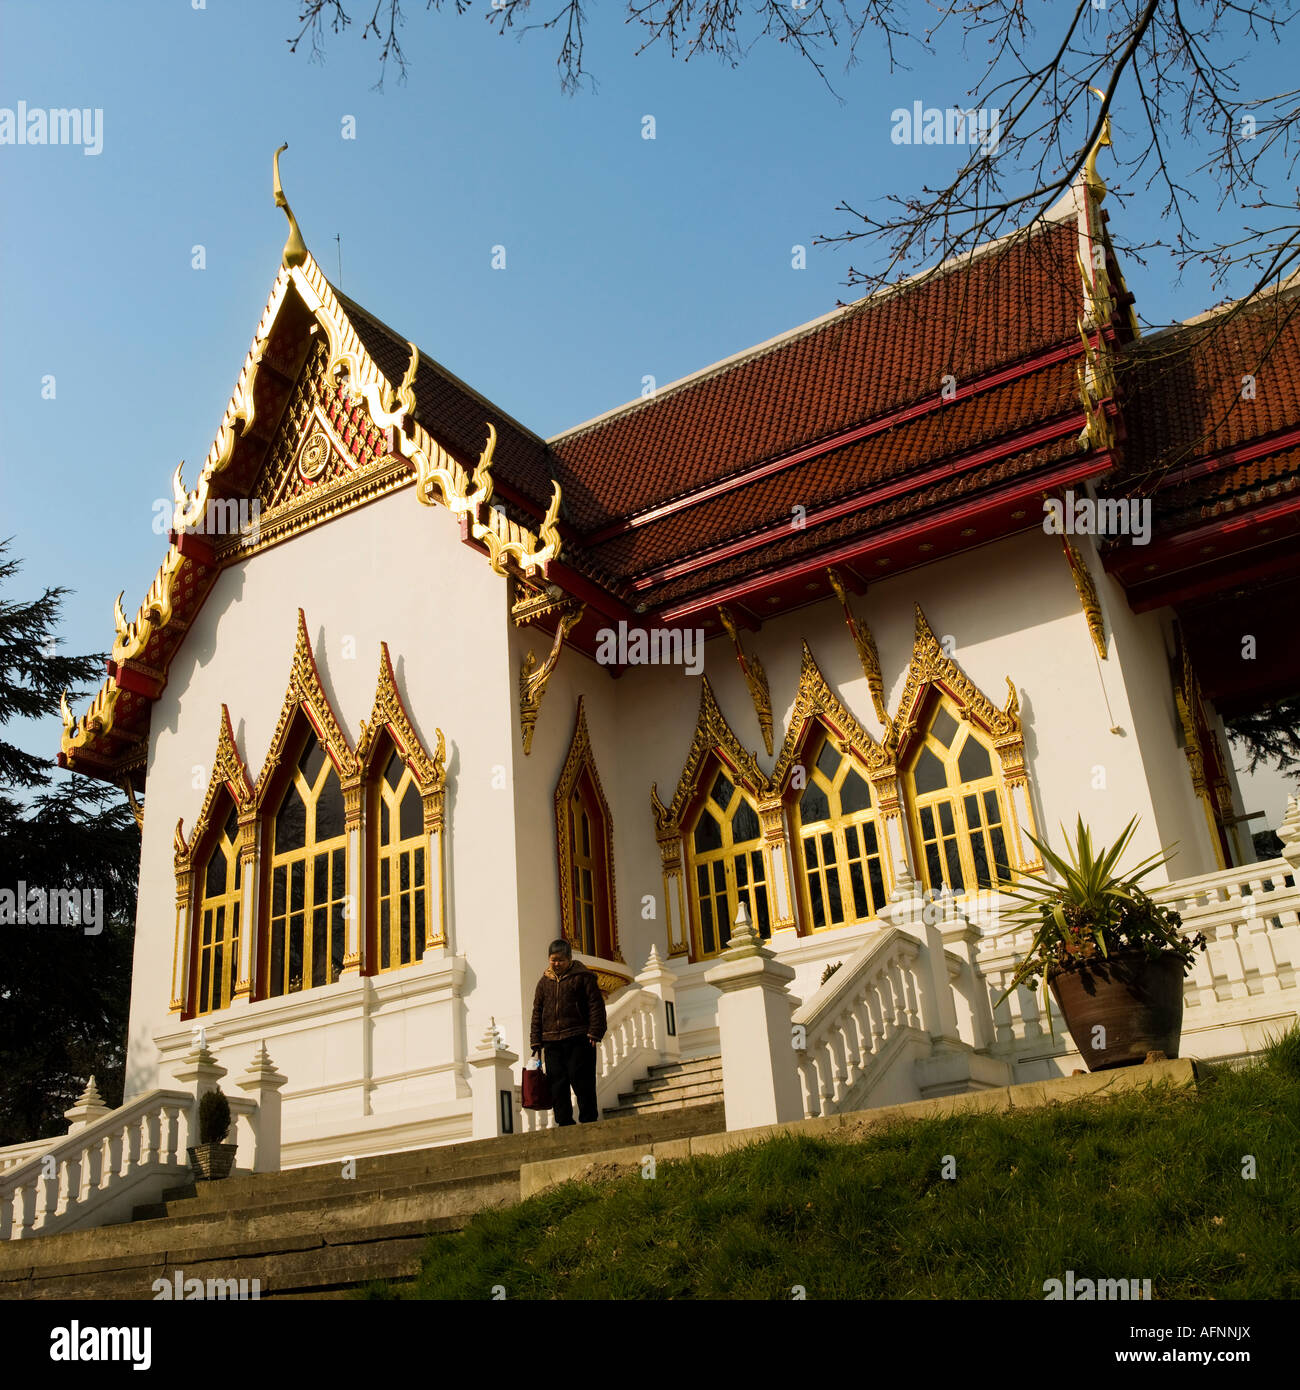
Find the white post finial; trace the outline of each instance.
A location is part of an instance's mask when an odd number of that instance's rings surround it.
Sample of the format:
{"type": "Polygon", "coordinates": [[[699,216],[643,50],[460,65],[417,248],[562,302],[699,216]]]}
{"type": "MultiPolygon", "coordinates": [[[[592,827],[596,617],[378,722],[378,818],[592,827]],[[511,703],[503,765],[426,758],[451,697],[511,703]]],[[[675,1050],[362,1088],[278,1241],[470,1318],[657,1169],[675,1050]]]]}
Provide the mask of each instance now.
{"type": "Polygon", "coordinates": [[[726,950],[733,954],[751,954],[759,950],[762,941],[754,930],[747,902],[743,898],[739,904],[734,927],[730,935],[726,950]]]}
{"type": "Polygon", "coordinates": [[[1283,845],[1282,856],[1295,869],[1300,869],[1300,799],[1291,794],[1288,798],[1286,813],[1276,832],[1283,845]]]}
{"type": "Polygon", "coordinates": [[[905,859],[900,857],[896,864],[894,873],[895,885],[892,901],[900,901],[912,898],[916,894],[917,884],[905,859]]]}

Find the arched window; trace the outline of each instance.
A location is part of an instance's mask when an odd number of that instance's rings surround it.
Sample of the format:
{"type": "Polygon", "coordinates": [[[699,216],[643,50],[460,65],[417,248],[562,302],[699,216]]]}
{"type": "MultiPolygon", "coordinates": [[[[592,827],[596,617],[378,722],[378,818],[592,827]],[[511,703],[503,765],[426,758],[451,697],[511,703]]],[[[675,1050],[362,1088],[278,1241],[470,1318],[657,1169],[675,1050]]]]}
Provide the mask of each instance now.
{"type": "Polygon", "coordinates": [[[791,803],[794,828],[798,844],[796,859],[801,864],[808,927],[815,930],[873,919],[883,910],[886,901],[885,870],[872,787],[855,762],[824,735],[815,735],[807,751],[806,782],[791,803]]]}
{"type": "Polygon", "coordinates": [[[227,706],[222,705],[216,750],[203,803],[187,842],[181,820],[175,827],[173,843],[177,893],[170,1011],[184,1018],[216,1012],[251,993],[248,956],[253,880],[252,824],[241,824],[241,818],[252,819],[254,791],[235,743],[227,706]]]}
{"type": "Polygon", "coordinates": [[[613,886],[613,823],[598,774],[587,726],[584,699],[580,696],[573,738],[554,795],[559,873],[561,934],[578,952],[606,960],[620,961],[613,886]]]}
{"type": "Polygon", "coordinates": [[[383,774],[371,780],[369,818],[375,852],[372,864],[372,886],[371,938],[366,956],[375,971],[389,971],[423,959],[429,914],[428,834],[425,829],[423,796],[411,769],[389,742],[389,754],[374,764],[383,774]]]}
{"type": "Polygon", "coordinates": [[[600,821],[589,789],[580,782],[570,796],[568,809],[572,859],[573,943],[580,952],[598,956],[602,954],[597,942],[598,884],[602,872],[599,855],[600,821]]]}
{"type": "Polygon", "coordinates": [[[265,996],[274,997],[334,982],[338,977],[344,962],[347,889],[344,797],[337,771],[315,734],[309,730],[265,832],[269,846],[270,917],[263,957],[265,996]]]}
{"type": "Polygon", "coordinates": [[[909,752],[906,771],[911,819],[925,887],[936,891],[944,884],[956,894],[1008,884],[1012,878],[1006,836],[1007,820],[991,753],[972,723],[959,721],[945,696],[934,701],[928,720],[923,720],[909,752]]]}
{"type": "Polygon", "coordinates": [[[430,756],[413,727],[400,695],[387,643],[381,642],[379,675],[370,717],[364,724],[356,752],[358,776],[364,789],[364,831],[366,850],[364,941],[358,965],[366,976],[397,969],[422,961],[429,950],[447,947],[442,869],[446,747],[442,729],[436,729],[436,751],[430,756]]]}
{"type": "Polygon", "coordinates": [[[696,918],[696,955],[713,956],[726,948],[742,900],[748,904],[750,919],[761,938],[771,937],[771,920],[763,845],[758,814],[753,804],[724,771],[718,770],[712,781],[687,836],[689,873],[696,918]]]}
{"type": "Polygon", "coordinates": [[[197,938],[193,961],[195,1014],[209,1013],[227,1007],[233,995],[239,965],[240,915],[242,888],[242,867],[238,850],[238,826],[236,809],[230,804],[228,815],[200,872],[197,912],[197,938]]]}

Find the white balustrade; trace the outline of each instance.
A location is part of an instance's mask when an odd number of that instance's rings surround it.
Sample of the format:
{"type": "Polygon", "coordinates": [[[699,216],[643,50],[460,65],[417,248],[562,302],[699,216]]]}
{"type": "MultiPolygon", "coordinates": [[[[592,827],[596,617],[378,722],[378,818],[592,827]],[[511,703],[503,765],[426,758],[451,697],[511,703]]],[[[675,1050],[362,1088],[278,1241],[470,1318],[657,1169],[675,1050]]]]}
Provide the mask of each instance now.
{"type": "MultiPolygon", "coordinates": [[[[1205,935],[1208,949],[1196,952],[1184,988],[1184,1032],[1194,1031],[1198,1057],[1230,1055],[1249,1046],[1253,1024],[1281,1032],[1300,1009],[1297,969],[1300,964],[1300,891],[1295,867],[1281,858],[1173,882],[1151,890],[1152,899],[1180,914],[1182,933],[1205,935]]],[[[1042,981],[1034,992],[1021,986],[998,1004],[1018,962],[1029,950],[1033,933],[1027,928],[1012,933],[1000,928],[996,912],[975,946],[976,966],[989,992],[995,1027],[994,1053],[1007,1057],[1067,1052],[1070,1038],[1053,999],[1050,1003],[1056,1039],[1042,1010],[1042,981]]]]}
{"type": "Polygon", "coordinates": [[[920,966],[924,949],[920,940],[893,926],[865,942],[822,987],[808,1005],[794,1012],[792,1024],[803,1029],[803,1048],[796,1053],[806,1116],[816,1116],[843,1109],[873,1078],[880,1058],[896,1036],[920,1029],[922,977],[920,966]]]}
{"type": "MultiPolygon", "coordinates": [[[[79,1104],[66,1113],[73,1121],[67,1135],[16,1147],[25,1154],[0,1171],[0,1240],[25,1238],[131,1219],[133,1207],[157,1201],[165,1189],[185,1179],[190,1172],[186,1149],[198,1143],[193,1127],[197,1095],[187,1090],[156,1089],[112,1111],[101,1103],[92,1080],[79,1104]]],[[[232,1141],[238,1142],[241,1165],[251,1168],[257,1152],[279,1152],[278,1109],[268,1106],[265,1113],[253,1099],[231,1097],[232,1141]]],[[[284,1084],[263,1053],[263,1072],[256,1081],[264,1087],[284,1084]]]]}

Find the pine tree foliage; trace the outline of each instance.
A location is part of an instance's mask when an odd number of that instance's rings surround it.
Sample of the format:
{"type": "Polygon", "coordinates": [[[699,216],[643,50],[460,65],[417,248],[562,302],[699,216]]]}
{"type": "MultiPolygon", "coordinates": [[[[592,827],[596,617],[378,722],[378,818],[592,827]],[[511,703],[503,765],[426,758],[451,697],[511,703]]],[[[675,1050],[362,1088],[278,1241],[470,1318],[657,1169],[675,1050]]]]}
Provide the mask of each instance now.
{"type": "MultiPolygon", "coordinates": [[[[35,756],[0,738],[0,890],[7,905],[0,958],[0,1146],[67,1132],[64,1115],[93,1074],[106,1103],[117,1105],[122,1093],[141,832],[120,790],[76,775],[52,781],[52,759],[35,756]],[[102,895],[98,924],[52,925],[19,921],[18,894],[26,902],[34,889],[38,895],[72,891],[102,895]]],[[[77,687],[102,671],[102,656],[59,656],[55,637],[65,590],[48,588],[34,601],[13,600],[0,589],[0,729],[14,721],[56,714],[64,687],[77,687]]],[[[0,541],[0,587],[9,585],[21,563],[7,554],[9,541],[0,541]]]]}

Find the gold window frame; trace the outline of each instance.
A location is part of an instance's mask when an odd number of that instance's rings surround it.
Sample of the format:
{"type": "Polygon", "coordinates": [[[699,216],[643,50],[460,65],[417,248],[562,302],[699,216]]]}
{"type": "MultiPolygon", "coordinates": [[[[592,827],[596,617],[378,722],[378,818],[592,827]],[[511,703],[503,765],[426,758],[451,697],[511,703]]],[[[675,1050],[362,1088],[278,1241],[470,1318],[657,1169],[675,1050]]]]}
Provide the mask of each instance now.
{"type": "MultiPolygon", "coordinates": [[[[252,809],[266,853],[260,855],[255,916],[257,926],[255,999],[289,997],[269,994],[271,898],[274,820],[293,777],[304,740],[303,725],[314,734],[339,778],[345,813],[345,855],[344,974],[355,960],[360,809],[360,764],[341,729],[320,678],[307,629],[304,610],[299,607],[293,658],[288,686],[267,755],[255,785],[252,809]]],[[[301,993],[313,987],[304,983],[301,993]]]]}
{"type": "Polygon", "coordinates": [[[983,738],[996,779],[1012,884],[1020,873],[1043,871],[1043,862],[1029,837],[1041,839],[1036,826],[1026,764],[1024,734],[1017,692],[1009,676],[1006,706],[998,708],[943,649],[919,604],[915,606],[914,643],[905,684],[884,746],[907,788],[908,822],[912,837],[913,861],[922,880],[926,877],[911,771],[917,744],[924,740],[936,697],[946,696],[959,723],[969,723],[983,738]]]}
{"type": "Polygon", "coordinates": [[[805,640],[802,650],[799,684],[782,747],[769,782],[769,795],[778,798],[796,880],[800,913],[800,935],[857,923],[857,918],[819,928],[814,926],[810,890],[804,858],[798,802],[804,788],[795,787],[796,769],[802,765],[807,770],[806,752],[823,735],[853,764],[869,786],[872,805],[870,814],[858,813],[842,819],[844,824],[872,822],[875,826],[886,903],[894,891],[897,860],[902,851],[897,772],[887,747],[876,741],[830,687],[805,640]]]}
{"type": "MultiPolygon", "coordinates": [[[[264,884],[267,894],[265,928],[259,960],[264,997],[283,998],[334,983],[341,976],[347,945],[347,922],[349,917],[348,830],[345,810],[341,829],[325,838],[319,828],[320,808],[331,776],[341,784],[338,769],[307,720],[294,719],[288,748],[294,750],[292,766],[286,759],[270,799],[263,824],[264,884]],[[302,973],[295,988],[292,975],[277,982],[271,976],[278,916],[283,918],[284,971],[288,971],[292,937],[292,921],[296,915],[302,918],[302,973]],[[292,790],[297,790],[304,813],[302,845],[278,850],[275,825],[292,790]],[[333,915],[341,904],[339,974],[333,970],[333,915]],[[284,912],[277,914],[275,906],[275,875],[284,869],[284,912]],[[302,757],[313,743],[322,758],[314,773],[302,766],[302,757]],[[301,863],[302,905],[296,912],[293,906],[294,868],[301,863]],[[321,860],[325,861],[323,897],[318,895],[321,860]],[[325,915],[322,938],[316,918],[323,910],[325,915]],[[313,980],[319,961],[324,980],[313,980]]],[[[346,807],[339,785],[339,806],[346,807]]]]}
{"type": "MultiPolygon", "coordinates": [[[[381,642],[379,671],[369,720],[362,723],[356,754],[359,779],[372,794],[365,800],[370,804],[389,759],[379,755],[390,747],[404,762],[417,787],[422,804],[426,873],[425,953],[447,946],[445,897],[444,852],[446,773],[446,743],[442,729],[435,728],[436,750],[431,756],[415,729],[399,691],[387,643],[381,642]]],[[[364,962],[360,950],[345,961],[345,967],[356,966],[366,974],[379,973],[379,819],[369,804],[365,807],[366,875],[366,940],[364,962]]]]}
{"type": "Polygon", "coordinates": [[[228,802],[235,808],[240,832],[236,849],[240,870],[241,909],[237,969],[230,1002],[247,997],[250,989],[248,972],[252,873],[255,841],[254,790],[246,767],[236,746],[227,705],[222,704],[215,752],[202,805],[187,841],[181,817],[174,830],[173,857],[176,886],[176,916],[169,1011],[186,1019],[194,1016],[197,1001],[194,971],[198,953],[203,895],[202,877],[209,855],[228,818],[228,812],[217,819],[217,811],[228,802]]]}
{"type": "MultiPolygon", "coordinates": [[[[749,797],[758,813],[768,870],[769,905],[775,877],[772,867],[773,838],[768,831],[774,814],[778,827],[775,841],[780,842],[780,802],[769,794],[768,782],[754,757],[739,740],[720,709],[707,676],[702,676],[700,701],[695,730],[673,798],[666,807],[657,795],[657,783],[651,787],[651,804],[662,861],[669,953],[699,960],[698,912],[694,905],[694,887],[685,880],[693,858],[689,841],[700,807],[710,792],[718,769],[749,797]]],[[[784,914],[772,913],[772,932],[785,923],[784,914]]]]}
{"type": "Polygon", "coordinates": [[[996,892],[1010,885],[1012,878],[1010,822],[992,748],[972,722],[961,719],[961,713],[949,696],[935,692],[927,703],[908,754],[904,773],[910,822],[921,881],[930,891],[937,891],[926,848],[932,840],[939,860],[940,881],[959,894],[979,891],[996,892]],[[922,792],[917,783],[917,766],[924,751],[930,752],[944,769],[945,780],[943,788],[922,792]],[[985,756],[989,773],[968,779],[962,778],[959,763],[973,738],[985,756]],[[1007,879],[995,878],[994,829],[1000,833],[1006,852],[1007,879]],[[981,837],[990,883],[979,885],[979,876],[972,840],[981,837]],[[952,872],[946,845],[950,841],[954,844],[963,881],[961,889],[951,882],[952,872]],[[954,727],[947,745],[933,727],[944,712],[954,727]],[[933,837],[926,836],[923,821],[925,812],[929,810],[936,829],[933,837]],[[951,807],[952,831],[945,832],[941,807],[951,807]],[[996,821],[989,815],[987,797],[993,795],[998,812],[996,821]],[[975,797],[978,822],[972,825],[968,801],[975,797]]]}
{"type": "Polygon", "coordinates": [[[554,809],[562,937],[581,951],[574,899],[574,877],[576,853],[570,807],[575,794],[583,795],[599,843],[594,846],[593,884],[595,899],[593,915],[595,946],[607,945],[608,956],[597,950],[586,954],[622,963],[617,920],[613,842],[613,820],[600,780],[586,718],[584,697],[580,696],[570,745],[554,794],[554,809]],[[601,941],[601,916],[606,924],[607,940],[601,941]]]}
{"type": "Polygon", "coordinates": [[[741,901],[748,905],[753,930],[761,939],[770,939],[773,929],[771,870],[756,802],[715,756],[706,761],[706,775],[701,781],[699,791],[683,828],[684,850],[688,870],[687,896],[691,909],[693,959],[714,959],[728,948],[721,938],[724,926],[729,939],[741,901]],[[696,831],[707,814],[712,816],[721,830],[719,847],[705,851],[695,848],[696,831]],[[734,838],[736,818],[746,805],[754,816],[755,835],[739,841],[734,838]],[[713,921],[715,944],[711,949],[705,947],[702,900],[706,896],[714,902],[713,921]],[[712,795],[720,777],[726,777],[731,789],[724,807],[712,795]],[[761,889],[767,902],[768,934],[764,937],[757,897],[761,889]],[[721,915],[716,909],[718,868],[722,875],[721,893],[726,901],[721,915]],[[699,882],[701,868],[710,884],[702,894],[699,882]],[[738,866],[743,860],[746,882],[742,886],[738,876],[738,866]],[[710,805],[719,809],[710,813],[710,805]]]}

